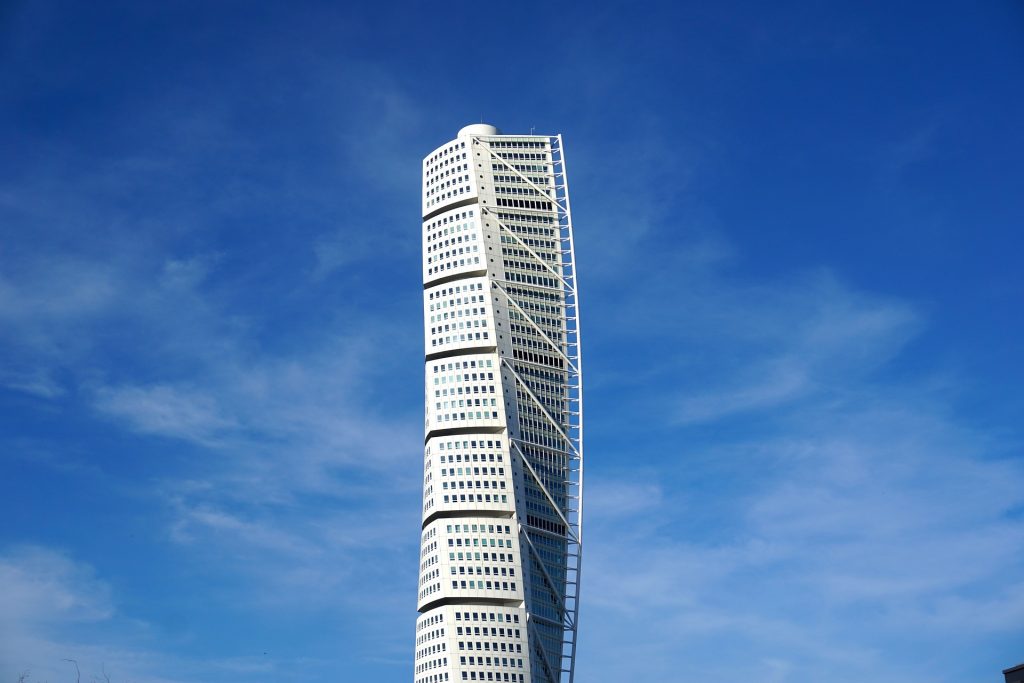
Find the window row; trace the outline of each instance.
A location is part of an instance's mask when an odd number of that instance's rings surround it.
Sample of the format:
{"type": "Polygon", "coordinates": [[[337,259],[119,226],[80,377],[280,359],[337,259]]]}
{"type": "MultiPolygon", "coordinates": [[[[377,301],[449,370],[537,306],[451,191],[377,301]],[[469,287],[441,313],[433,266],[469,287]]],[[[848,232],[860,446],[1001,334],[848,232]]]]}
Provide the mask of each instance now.
{"type": "Polygon", "coordinates": [[[504,672],[462,671],[462,680],[481,681],[489,681],[509,683],[524,683],[524,674],[520,674],[504,672]]]}
{"type": "Polygon", "coordinates": [[[449,560],[454,562],[456,559],[460,561],[464,560],[469,561],[500,562],[514,563],[515,561],[513,553],[478,551],[467,551],[465,552],[461,551],[455,552],[456,551],[449,552],[449,560]]]}
{"type": "MultiPolygon", "coordinates": [[[[456,626],[456,634],[459,636],[496,637],[521,638],[521,633],[519,628],[490,627],[486,626],[456,626]]],[[[512,624],[515,618],[514,624],[519,624],[518,616],[510,614],[504,615],[504,623],[500,618],[502,614],[498,613],[499,623],[503,623],[512,624]]],[[[480,621],[487,621],[486,614],[480,614],[480,621]]],[[[494,614],[491,614],[491,621],[494,621],[494,614]]],[[[469,621],[468,615],[463,621],[469,621]]]]}
{"type": "MultiPolygon", "coordinates": [[[[483,286],[482,282],[470,282],[469,284],[459,285],[438,290],[432,290],[428,292],[428,300],[441,300],[436,306],[443,308],[446,307],[453,307],[471,302],[465,297],[456,297],[451,299],[443,300],[445,296],[450,297],[463,293],[483,290],[483,286]]],[[[472,297],[472,301],[483,301],[482,294],[479,299],[476,297],[472,297]]]]}
{"type": "MultiPolygon", "coordinates": [[[[434,373],[441,375],[434,378],[434,385],[456,384],[464,382],[470,382],[483,381],[485,373],[481,372],[477,373],[460,373],[451,375],[439,373],[445,370],[450,372],[458,368],[458,363],[448,363],[446,368],[444,363],[433,365],[434,373]],[[456,366],[454,369],[452,365],[456,366]]],[[[478,361],[480,364],[479,368],[488,367],[493,367],[491,360],[485,361],[478,361]]],[[[486,373],[486,380],[493,380],[493,372],[486,373]]]]}
{"type": "MultiPolygon", "coordinates": [[[[460,369],[489,368],[493,367],[493,359],[483,359],[481,360],[476,360],[456,362],[433,364],[433,372],[436,374],[445,370],[451,371],[460,369]]],[[[452,380],[452,376],[448,376],[448,381],[469,381],[470,377],[467,373],[466,375],[455,375],[456,380],[452,380]]],[[[445,381],[442,376],[442,383],[445,381]]],[[[473,379],[477,379],[474,375],[473,379]]]]}
{"type": "MultiPolygon", "coordinates": [[[[465,462],[467,463],[472,462],[503,462],[503,457],[501,453],[496,453],[480,454],[474,453],[465,455],[463,460],[463,453],[452,455],[440,455],[440,463],[465,462]]],[[[475,447],[475,442],[473,442],[475,447]]]]}
{"type": "Polygon", "coordinates": [[[517,248],[518,245],[502,247],[502,257],[513,257],[536,261],[537,257],[553,266],[559,265],[558,255],[555,251],[551,250],[546,251],[542,249],[533,253],[521,248],[517,248]]]}
{"type": "Polygon", "coordinates": [[[474,210],[453,213],[447,214],[441,217],[436,218],[424,227],[426,234],[426,241],[430,243],[449,235],[455,235],[459,233],[469,231],[474,225],[474,210]]]}
{"type": "MultiPolygon", "coordinates": [[[[497,404],[496,399],[480,398],[470,399],[472,398],[436,402],[435,407],[436,411],[448,410],[458,408],[485,407],[496,407],[497,404]]],[[[474,419],[471,413],[469,418],[452,418],[455,419],[474,419]]],[[[484,418],[477,417],[476,419],[486,419],[486,414],[484,418]]],[[[497,412],[492,417],[497,417],[497,412]]]]}
{"type": "Polygon", "coordinates": [[[464,150],[466,146],[465,141],[457,141],[437,152],[424,161],[428,168],[438,165],[443,165],[447,164],[449,159],[464,159],[466,155],[464,151],[460,153],[460,150],[464,150]]]}
{"type": "Polygon", "coordinates": [[[430,669],[445,666],[447,666],[447,657],[443,658],[438,658],[416,665],[415,669],[415,673],[421,673],[430,669]]]}
{"type": "MultiPolygon", "coordinates": [[[[515,577],[515,571],[514,567],[509,568],[503,567],[479,566],[468,566],[468,575],[486,576],[489,577],[494,576],[511,577],[515,577]]],[[[463,565],[451,565],[449,573],[453,576],[467,574],[467,567],[463,565]]]]}
{"type": "Polygon", "coordinates": [[[415,659],[420,659],[438,654],[446,651],[446,643],[442,642],[437,644],[430,645],[424,648],[417,649],[415,659]]]}
{"type": "MultiPolygon", "coordinates": [[[[459,236],[453,239],[447,239],[442,242],[426,246],[426,254],[432,254],[445,248],[454,247],[471,242],[477,241],[477,233],[472,233],[464,236],[459,236]]],[[[433,257],[436,260],[447,256],[456,255],[455,251],[433,257]]],[[[432,261],[428,257],[428,263],[432,261]]]]}
{"type": "Polygon", "coordinates": [[[435,398],[452,396],[452,397],[472,394],[478,394],[495,393],[495,384],[485,385],[474,384],[448,388],[439,389],[435,389],[435,398]]]}
{"type": "MultiPolygon", "coordinates": [[[[447,440],[438,442],[438,450],[464,450],[481,448],[503,448],[503,442],[500,440],[480,440],[479,442],[474,440],[453,440],[455,441],[447,440]]],[[[487,367],[491,367],[491,362],[487,360],[487,367]]]]}
{"type": "Polygon", "coordinates": [[[498,590],[516,592],[516,582],[473,580],[464,580],[458,581],[452,580],[452,590],[498,590]]]}
{"type": "Polygon", "coordinates": [[[520,273],[513,271],[506,271],[505,275],[506,281],[542,287],[550,289],[560,289],[560,282],[553,278],[520,273]]]}
{"type": "MultiPolygon", "coordinates": [[[[441,476],[463,476],[463,468],[441,468],[441,476]]],[[[481,468],[477,467],[471,468],[465,467],[465,475],[481,475],[481,468]]],[[[489,472],[491,476],[504,476],[504,467],[497,468],[491,467],[489,472]]],[[[486,477],[488,468],[484,466],[483,473],[486,477]]]]}
{"type": "Polygon", "coordinates": [[[460,184],[464,183],[468,183],[470,179],[470,175],[462,175],[445,182],[440,186],[427,190],[426,195],[428,197],[440,192],[444,192],[447,188],[454,188],[445,194],[442,194],[442,198],[454,196],[458,194],[466,193],[470,192],[471,188],[460,184]]]}
{"type": "Polygon", "coordinates": [[[560,265],[556,263],[550,264],[539,263],[534,258],[526,261],[515,260],[504,258],[502,263],[506,269],[514,269],[550,273],[553,268],[556,268],[560,265]]]}
{"type": "Polygon", "coordinates": [[[507,495],[503,494],[499,495],[485,494],[475,494],[475,501],[474,494],[463,494],[454,495],[443,495],[443,503],[450,503],[454,504],[459,503],[473,502],[482,503],[508,503],[507,495]]]}
{"type": "Polygon", "coordinates": [[[445,683],[449,681],[449,674],[445,672],[438,674],[432,674],[416,679],[415,683],[445,683]]]}
{"type": "Polygon", "coordinates": [[[507,161],[547,161],[548,159],[547,155],[542,153],[502,152],[499,157],[507,161]]]}
{"type": "Polygon", "coordinates": [[[529,185],[519,186],[500,186],[493,187],[496,194],[542,197],[546,199],[553,199],[548,194],[544,193],[529,185]]]}
{"type": "Polygon", "coordinates": [[[464,307],[468,304],[482,304],[486,298],[482,295],[454,299],[455,303],[450,304],[454,310],[448,311],[442,311],[443,308],[448,308],[448,301],[440,302],[436,304],[429,304],[429,311],[438,311],[430,316],[431,323],[458,318],[486,314],[487,308],[480,306],[464,307]]]}
{"type": "Polygon", "coordinates": [[[422,574],[418,585],[422,585],[429,581],[439,577],[440,573],[440,569],[433,569],[422,574]]]}
{"type": "Polygon", "coordinates": [[[446,491],[450,490],[479,489],[496,489],[505,490],[506,486],[504,481],[496,481],[480,480],[464,481],[463,480],[450,482],[446,481],[442,481],[442,490],[446,491]]]}
{"type": "Polygon", "coordinates": [[[521,242],[537,250],[543,250],[558,251],[560,248],[559,242],[552,238],[540,239],[529,237],[522,237],[517,230],[514,238],[511,234],[500,234],[500,241],[502,244],[517,245],[521,242]]]}
{"type": "Polygon", "coordinates": [[[468,412],[457,412],[436,414],[435,418],[438,423],[443,422],[474,420],[498,419],[498,411],[470,411],[468,412]]]}
{"type": "Polygon", "coordinates": [[[547,149],[549,144],[546,140],[537,141],[537,140],[492,140],[487,143],[491,148],[504,149],[547,149]]]}
{"type": "Polygon", "coordinates": [[[461,533],[465,532],[480,533],[484,533],[511,534],[511,527],[508,525],[481,524],[457,524],[453,525],[449,524],[445,527],[448,533],[461,533]]]}
{"type": "Polygon", "coordinates": [[[427,207],[433,206],[443,201],[456,197],[461,194],[467,194],[471,192],[472,188],[470,187],[461,186],[456,189],[453,189],[443,193],[440,196],[429,199],[425,202],[427,207]]]}
{"type": "Polygon", "coordinates": [[[479,265],[481,262],[479,256],[478,256],[449,261],[427,268],[427,276],[436,275],[442,271],[469,266],[479,265]]]}
{"type": "MultiPolygon", "coordinates": [[[[417,623],[416,630],[419,631],[429,628],[437,624],[443,623],[444,619],[444,613],[437,613],[421,620],[417,623]]],[[[436,630],[424,635],[428,638],[444,635],[444,629],[436,630]]]]}
{"type": "Polygon", "coordinates": [[[453,336],[447,341],[433,340],[433,345],[440,343],[448,343],[452,341],[464,341],[476,339],[488,339],[490,334],[483,334],[486,330],[479,333],[473,333],[468,336],[462,333],[468,331],[474,328],[487,328],[487,317],[481,319],[460,321],[429,328],[429,332],[432,337],[438,335],[449,333],[454,333],[459,336],[453,336]]]}
{"type": "MultiPolygon", "coordinates": [[[[515,175],[493,175],[493,182],[498,183],[524,183],[529,182],[540,186],[544,186],[548,184],[547,178],[515,175]]],[[[507,167],[504,167],[499,170],[505,171],[507,167]]]]}
{"type": "MultiPolygon", "coordinates": [[[[463,247],[453,248],[446,252],[430,256],[426,260],[426,264],[431,264],[446,260],[460,256],[471,254],[479,252],[479,245],[468,245],[463,247]]],[[[471,240],[467,239],[467,242],[471,240]]]]}
{"type": "MultiPolygon", "coordinates": [[[[526,164],[511,164],[512,168],[522,173],[548,173],[549,169],[548,165],[526,164]]],[[[492,163],[492,172],[504,172],[508,170],[509,165],[497,163],[492,163]]]]}
{"type": "Polygon", "coordinates": [[[534,314],[527,318],[517,311],[513,310],[508,313],[512,321],[522,321],[528,323],[533,323],[528,326],[522,326],[514,324],[510,324],[510,331],[533,335],[537,335],[537,331],[534,325],[541,327],[546,335],[554,341],[559,341],[562,339],[561,328],[561,321],[556,319],[534,314]]]}
{"type": "Polygon", "coordinates": [[[416,665],[416,673],[420,674],[431,669],[436,669],[439,667],[447,667],[447,657],[439,657],[423,662],[425,663],[416,665]]]}
{"type": "Polygon", "coordinates": [[[459,547],[463,547],[467,548],[474,547],[484,548],[488,547],[492,548],[496,547],[500,548],[504,547],[509,549],[513,548],[511,539],[477,538],[470,538],[457,537],[453,538],[448,538],[448,548],[459,547]]]}
{"type": "Polygon", "coordinates": [[[494,213],[500,221],[517,232],[517,234],[525,233],[551,237],[555,237],[555,230],[558,226],[554,218],[549,215],[510,213],[498,210],[494,213]],[[541,224],[541,227],[514,225],[517,223],[532,223],[541,224]]]}
{"type": "MultiPolygon", "coordinates": [[[[502,652],[511,652],[522,653],[522,643],[510,643],[500,642],[492,643],[488,641],[458,641],[458,650],[476,650],[502,652]]],[[[500,629],[503,633],[505,629],[500,629]]],[[[509,634],[511,637],[511,628],[509,634]]]]}
{"type": "Polygon", "coordinates": [[[541,211],[553,211],[553,205],[551,201],[546,201],[519,199],[510,199],[501,197],[497,197],[495,201],[498,206],[507,207],[523,208],[541,211]]]}
{"type": "MultiPolygon", "coordinates": [[[[425,187],[430,187],[443,181],[454,173],[461,173],[469,169],[467,164],[459,164],[447,169],[436,169],[437,173],[431,172],[426,175],[428,176],[425,182],[425,187]]],[[[461,178],[455,180],[461,180],[461,178]]]]}
{"type": "Polygon", "coordinates": [[[447,313],[431,315],[430,324],[447,320],[451,320],[448,324],[432,326],[428,332],[432,335],[474,328],[487,328],[489,319],[486,308],[481,307],[473,307],[447,313]],[[456,318],[475,318],[476,319],[460,321],[456,318]]]}

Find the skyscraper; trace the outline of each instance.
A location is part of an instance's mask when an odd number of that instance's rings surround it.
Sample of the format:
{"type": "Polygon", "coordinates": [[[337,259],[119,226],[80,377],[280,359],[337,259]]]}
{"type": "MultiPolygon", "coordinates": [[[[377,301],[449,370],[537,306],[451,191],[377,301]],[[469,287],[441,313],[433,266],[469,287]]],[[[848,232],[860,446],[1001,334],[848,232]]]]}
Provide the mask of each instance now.
{"type": "Polygon", "coordinates": [[[432,151],[423,161],[423,266],[425,345],[425,436],[422,523],[414,682],[495,681],[510,683],[560,683],[573,680],[579,601],[583,460],[582,377],[577,284],[567,177],[561,135],[503,135],[493,126],[481,124],[464,127],[453,140],[432,151]]]}

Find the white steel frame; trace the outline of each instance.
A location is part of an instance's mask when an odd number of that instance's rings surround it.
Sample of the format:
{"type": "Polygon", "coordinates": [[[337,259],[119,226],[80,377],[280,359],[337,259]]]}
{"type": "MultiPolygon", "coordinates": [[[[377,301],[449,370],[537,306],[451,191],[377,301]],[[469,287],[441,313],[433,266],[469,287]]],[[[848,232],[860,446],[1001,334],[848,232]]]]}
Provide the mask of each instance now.
{"type": "MultiPolygon", "coordinates": [[[[526,523],[525,519],[517,519],[520,535],[539,566],[560,608],[563,633],[561,656],[557,669],[549,662],[543,648],[538,651],[552,683],[574,682],[583,540],[584,427],[583,422],[583,374],[579,295],[577,284],[575,254],[568,181],[562,136],[523,136],[542,137],[549,141],[551,151],[550,172],[553,187],[543,188],[534,183],[487,143],[494,138],[474,135],[474,139],[495,160],[552,203],[557,219],[560,261],[560,272],[553,268],[497,217],[498,208],[482,207],[483,212],[497,223],[502,233],[508,235],[561,283],[560,292],[564,295],[565,321],[564,341],[556,344],[504,288],[508,285],[526,288],[551,290],[547,287],[517,282],[496,282],[496,286],[514,308],[557,353],[565,361],[568,380],[567,400],[563,414],[569,431],[564,430],[515,369],[515,363],[530,365],[528,361],[504,359],[503,364],[511,373],[517,386],[525,392],[565,442],[568,467],[563,476],[566,503],[564,513],[523,452],[520,444],[552,450],[547,446],[516,439],[511,442],[520,462],[566,526],[568,532],[564,537],[526,523]],[[551,578],[528,533],[554,536],[567,541],[565,586],[558,586],[551,578]]],[[[540,636],[531,624],[534,642],[540,643],[540,636]]],[[[515,209],[532,213],[536,209],[515,209]]],[[[532,619],[551,621],[536,615],[532,619]]]]}

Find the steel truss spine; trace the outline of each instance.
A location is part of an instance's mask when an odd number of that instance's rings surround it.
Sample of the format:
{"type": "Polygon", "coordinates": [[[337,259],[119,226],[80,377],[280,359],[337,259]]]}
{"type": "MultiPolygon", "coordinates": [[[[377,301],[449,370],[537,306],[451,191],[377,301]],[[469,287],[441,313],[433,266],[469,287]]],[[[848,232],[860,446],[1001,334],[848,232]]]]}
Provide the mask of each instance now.
{"type": "MultiPolygon", "coordinates": [[[[518,385],[566,445],[560,452],[566,457],[567,466],[559,482],[564,503],[560,505],[520,445],[530,446],[529,442],[520,440],[514,443],[514,449],[534,485],[538,488],[566,526],[567,533],[558,537],[566,541],[564,586],[560,586],[550,574],[530,536],[551,535],[550,531],[533,527],[524,520],[518,520],[521,535],[546,580],[548,590],[559,608],[563,636],[556,682],[574,683],[583,541],[583,483],[584,477],[583,372],[579,298],[569,189],[562,135],[547,137],[551,152],[549,178],[562,180],[545,188],[537,185],[491,146],[487,137],[474,138],[489,154],[493,162],[500,164],[541,197],[550,201],[556,215],[560,261],[556,270],[498,217],[501,208],[535,214],[538,210],[525,207],[496,207],[485,211],[511,239],[535,261],[555,278],[561,287],[551,287],[527,282],[495,281],[494,285],[556,355],[564,360],[568,387],[565,397],[566,408],[553,415],[516,366],[545,367],[520,359],[506,359],[505,363],[518,385]],[[563,298],[564,340],[556,343],[510,295],[505,287],[518,287],[559,293],[563,298]]],[[[531,629],[549,679],[553,680],[554,669],[539,641],[541,636],[534,624],[531,629]]],[[[524,425],[520,414],[519,434],[524,434],[524,425]]],[[[550,621],[540,616],[533,620],[550,621]]]]}

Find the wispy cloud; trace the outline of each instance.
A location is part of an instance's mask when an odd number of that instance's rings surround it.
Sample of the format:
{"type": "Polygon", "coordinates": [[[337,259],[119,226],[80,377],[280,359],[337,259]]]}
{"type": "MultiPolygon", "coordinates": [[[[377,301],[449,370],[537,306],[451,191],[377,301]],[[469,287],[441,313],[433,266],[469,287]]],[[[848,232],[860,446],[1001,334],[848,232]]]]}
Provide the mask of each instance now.
{"type": "MultiPolygon", "coordinates": [[[[717,316],[717,330],[708,335],[743,345],[738,350],[744,359],[743,367],[718,366],[717,385],[711,391],[685,396],[680,400],[678,418],[681,423],[695,423],[776,406],[841,387],[851,391],[857,382],[895,356],[921,329],[922,315],[904,304],[861,295],[840,284],[831,275],[822,275],[808,278],[795,285],[771,289],[762,287],[759,292],[731,291],[726,281],[714,287],[722,297],[718,304],[730,311],[728,319],[717,316]]],[[[712,325],[697,312],[692,322],[710,331],[712,325]]]]}
{"type": "MultiPolygon", "coordinates": [[[[778,681],[835,680],[902,681],[915,670],[917,657],[955,639],[1012,638],[1021,605],[1024,529],[1024,472],[1016,445],[957,416],[953,407],[968,378],[952,379],[940,368],[909,375],[897,361],[929,332],[926,311],[909,301],[864,290],[828,268],[806,269],[779,277],[753,277],[736,267],[741,258],[709,224],[668,240],[664,215],[633,239],[614,240],[618,262],[633,264],[626,278],[618,268],[590,274],[594,295],[585,302],[585,325],[601,328],[598,353],[643,348],[642,361],[608,365],[588,388],[589,424],[614,446],[596,453],[591,439],[581,675],[592,681],[615,681],[636,674],[631,662],[642,659],[644,676],[654,679],[724,680],[747,675],[778,681]],[[628,665],[607,654],[625,648],[632,654],[628,665]]],[[[632,217],[610,201],[603,216],[609,225],[627,225],[632,217]]],[[[946,680],[961,680],[961,662],[951,653],[943,658],[946,680]]],[[[630,207],[648,197],[641,188],[630,207]]]]}
{"type": "MultiPolygon", "coordinates": [[[[635,515],[646,512],[652,512],[660,508],[665,504],[663,488],[656,481],[644,480],[639,481],[619,478],[614,480],[598,479],[587,484],[585,498],[587,508],[600,519],[611,517],[615,518],[635,515]]],[[[678,508],[681,502],[677,499],[672,502],[678,508]]]]}
{"type": "Polygon", "coordinates": [[[266,652],[247,656],[191,656],[178,654],[182,636],[169,636],[159,625],[147,623],[119,608],[114,597],[116,590],[107,582],[99,578],[93,568],[62,552],[42,546],[20,546],[7,549],[0,557],[0,676],[13,681],[24,673],[28,682],[74,680],[77,664],[83,680],[100,680],[105,672],[114,681],[136,681],[140,683],[175,683],[188,680],[234,681],[275,680],[284,675],[312,676],[327,663],[306,658],[288,658],[270,646],[266,652]]]}
{"type": "Polygon", "coordinates": [[[233,419],[225,416],[215,400],[206,395],[187,392],[183,389],[164,385],[147,387],[101,387],[97,392],[95,406],[101,412],[125,421],[132,429],[144,433],[176,437],[204,444],[214,444],[217,436],[238,425],[233,419]]]}
{"type": "Polygon", "coordinates": [[[99,675],[103,670],[113,674],[114,680],[135,680],[144,683],[172,683],[175,679],[168,672],[176,668],[170,660],[139,643],[146,639],[145,629],[137,622],[120,620],[112,599],[112,591],[108,584],[97,578],[93,569],[51,549],[35,546],[23,546],[10,549],[0,556],[0,672],[6,680],[16,680],[17,676],[27,672],[29,681],[64,680],[74,675],[74,664],[65,660],[76,660],[85,676],[99,675]]]}
{"type": "MultiPolygon", "coordinates": [[[[648,653],[647,672],[667,672],[683,658],[690,673],[718,665],[714,660],[733,655],[757,662],[787,654],[789,664],[779,670],[779,681],[815,680],[837,666],[845,670],[839,681],[869,675],[875,680],[895,680],[913,668],[916,654],[953,639],[969,643],[993,633],[1015,634],[1022,609],[1024,523],[1018,511],[1024,506],[1024,469],[1016,462],[992,456],[985,438],[929,411],[879,400],[877,394],[868,404],[829,407],[789,419],[785,437],[758,435],[715,450],[713,457],[743,471],[724,481],[708,476],[715,488],[701,492],[702,477],[683,476],[695,454],[682,447],[676,466],[659,474],[656,485],[674,488],[671,482],[686,481],[689,492],[685,506],[661,505],[640,522],[599,516],[590,527],[585,591],[590,638],[586,646],[587,674],[597,681],[614,680],[625,673],[614,659],[602,657],[600,643],[614,641],[630,649],[660,643],[665,649],[648,653]],[[709,519],[703,508],[715,511],[717,533],[708,535],[697,527],[709,519]],[[723,485],[730,493],[716,500],[723,485]]],[[[950,653],[948,680],[957,680],[955,655],[950,653]]]]}
{"type": "MultiPolygon", "coordinates": [[[[238,128],[239,106],[228,86],[199,83],[167,89],[151,100],[136,103],[132,120],[113,126],[145,142],[138,144],[115,137],[98,156],[51,144],[51,154],[19,157],[21,174],[0,181],[0,220],[15,229],[0,270],[0,384],[18,400],[100,425],[114,445],[110,454],[48,446],[44,437],[3,441],[8,450],[46,452],[31,463],[73,477],[87,471],[89,490],[112,501],[131,501],[132,516],[148,519],[158,552],[171,552],[206,581],[203,600],[235,616],[307,614],[330,608],[361,616],[362,630],[351,640],[369,643],[367,658],[406,650],[409,632],[397,633],[385,619],[408,614],[408,600],[415,596],[416,534],[407,521],[417,518],[422,438],[419,398],[393,370],[403,363],[415,374],[421,341],[393,321],[413,319],[421,312],[414,296],[417,242],[407,240],[408,218],[418,209],[416,153],[422,113],[397,82],[371,65],[323,63],[312,53],[301,79],[327,79],[337,90],[309,107],[315,125],[324,125],[313,151],[293,152],[288,141],[238,128]],[[363,559],[368,553],[400,568],[394,601],[370,600],[359,587],[378,580],[378,566],[363,559]],[[384,259],[408,259],[409,299],[373,289],[384,259]],[[141,467],[130,473],[120,467],[124,447],[141,467]]],[[[87,625],[110,638],[108,651],[69,630],[32,636],[43,643],[32,657],[2,658],[6,661],[57,662],[71,656],[96,672],[103,661],[116,679],[149,680],[186,674],[194,680],[243,680],[333,666],[329,663],[246,656],[248,649],[225,645],[216,657],[171,661],[118,632],[129,618],[114,612],[87,625]]],[[[57,669],[34,666],[33,679],[60,679],[57,669]]],[[[307,95],[306,84],[297,84],[287,110],[307,95]]],[[[197,626],[176,638],[194,637],[205,627],[197,626]]]]}
{"type": "Polygon", "coordinates": [[[3,606],[1,613],[5,621],[7,635],[14,635],[18,624],[58,622],[68,620],[98,621],[109,618],[113,611],[109,587],[96,579],[93,571],[88,567],[77,565],[65,556],[39,547],[17,547],[4,554],[0,563],[0,582],[5,587],[0,596],[3,606]]]}
{"type": "MultiPolygon", "coordinates": [[[[837,680],[898,680],[913,669],[915,653],[972,633],[1011,635],[1021,608],[1024,531],[1024,473],[1011,444],[962,422],[949,411],[950,388],[937,392],[932,378],[892,378],[883,368],[924,329],[921,314],[905,303],[862,294],[829,276],[806,277],[797,284],[763,282],[755,290],[715,270],[700,276],[714,296],[690,308],[684,296],[672,320],[657,321],[648,331],[682,343],[658,369],[657,400],[673,402],[682,409],[648,425],[674,446],[656,472],[640,468],[620,488],[626,512],[639,491],[661,491],[664,501],[644,516],[597,514],[590,525],[585,594],[597,632],[587,646],[587,676],[598,682],[628,675],[600,644],[613,642],[644,653],[648,675],[667,676],[685,659],[685,671],[715,679],[726,675],[714,659],[745,659],[780,681],[814,680],[845,671],[837,680]],[[711,391],[695,387],[684,352],[718,343],[731,350],[713,361],[720,384],[711,391]],[[758,417],[708,443],[699,430],[739,414],[758,417]],[[1005,612],[996,618],[990,613],[997,602],[1005,612]]],[[[607,478],[596,486],[600,502],[615,505],[617,481],[607,478]]],[[[630,452],[631,461],[650,461],[643,441],[630,452]]],[[[949,660],[949,680],[957,680],[956,664],[949,660]]],[[[617,392],[613,382],[601,392],[617,392]]]]}

